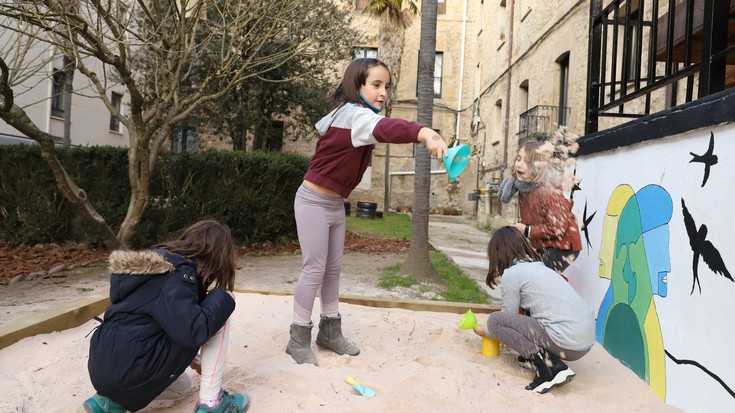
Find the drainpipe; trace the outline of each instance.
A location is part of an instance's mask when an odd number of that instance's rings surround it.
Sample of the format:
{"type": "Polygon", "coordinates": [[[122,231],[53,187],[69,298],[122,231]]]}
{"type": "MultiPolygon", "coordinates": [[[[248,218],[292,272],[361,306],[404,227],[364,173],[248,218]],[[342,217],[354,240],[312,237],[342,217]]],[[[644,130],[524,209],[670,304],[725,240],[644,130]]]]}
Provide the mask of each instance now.
{"type": "MultiPolygon", "coordinates": [[[[510,0],[510,20],[508,34],[508,62],[507,79],[506,102],[506,107],[504,123],[504,130],[503,163],[504,167],[501,171],[500,176],[500,181],[504,180],[504,173],[508,163],[508,149],[510,118],[510,104],[512,80],[512,60],[513,38],[514,8],[515,4],[514,0],[510,0]]],[[[502,202],[498,202],[498,207],[499,211],[502,215],[502,202]]]]}
{"type": "Polygon", "coordinates": [[[465,43],[467,19],[468,0],[464,0],[463,9],[462,29],[461,40],[460,65],[460,73],[458,91],[458,99],[456,120],[455,133],[455,143],[459,140],[460,120],[460,115],[462,108],[463,83],[464,73],[465,51],[465,43]]]}

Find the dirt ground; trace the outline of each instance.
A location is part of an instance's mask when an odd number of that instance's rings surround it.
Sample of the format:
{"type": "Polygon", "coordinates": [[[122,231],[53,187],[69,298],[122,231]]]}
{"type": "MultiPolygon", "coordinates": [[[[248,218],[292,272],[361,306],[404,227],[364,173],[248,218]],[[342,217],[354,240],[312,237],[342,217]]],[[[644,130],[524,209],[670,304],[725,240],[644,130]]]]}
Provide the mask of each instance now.
{"type": "MultiPolygon", "coordinates": [[[[109,287],[106,261],[109,251],[81,246],[66,246],[50,245],[31,247],[12,247],[0,245],[0,324],[79,299],[107,293],[109,287]]],[[[409,245],[407,240],[386,240],[347,234],[340,290],[342,294],[361,295],[375,297],[432,298],[435,292],[424,286],[386,290],[377,285],[384,269],[404,261],[409,245]]],[[[263,245],[241,249],[241,258],[236,285],[241,289],[292,292],[301,268],[301,259],[297,242],[290,245],[263,245]]]]}

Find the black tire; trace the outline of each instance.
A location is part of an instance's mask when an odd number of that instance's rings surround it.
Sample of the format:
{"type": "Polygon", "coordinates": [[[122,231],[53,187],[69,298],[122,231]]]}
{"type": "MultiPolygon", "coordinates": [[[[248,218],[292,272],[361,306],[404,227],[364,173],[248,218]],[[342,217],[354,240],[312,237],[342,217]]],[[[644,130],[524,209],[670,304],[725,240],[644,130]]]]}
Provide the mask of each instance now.
{"type": "Polygon", "coordinates": [[[373,210],[373,211],[377,209],[377,203],[369,202],[357,201],[357,206],[358,210],[362,208],[362,209],[369,210],[373,210]]]}
{"type": "Polygon", "coordinates": [[[383,218],[383,211],[376,211],[375,216],[377,218],[383,218]]]}
{"type": "Polygon", "coordinates": [[[351,210],[351,204],[349,202],[345,202],[344,204],[345,214],[346,216],[350,216],[351,210]]]}
{"type": "Polygon", "coordinates": [[[366,210],[361,208],[357,208],[357,212],[356,212],[355,216],[359,218],[371,218],[369,219],[375,218],[375,211],[373,210],[366,210]]]}

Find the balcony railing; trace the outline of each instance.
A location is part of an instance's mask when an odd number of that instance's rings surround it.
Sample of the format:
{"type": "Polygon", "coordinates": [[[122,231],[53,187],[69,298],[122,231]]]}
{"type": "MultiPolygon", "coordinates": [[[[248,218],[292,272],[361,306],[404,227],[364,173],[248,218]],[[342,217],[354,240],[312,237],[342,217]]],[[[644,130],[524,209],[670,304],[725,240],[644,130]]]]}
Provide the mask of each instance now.
{"type": "Polygon", "coordinates": [[[592,26],[590,32],[587,110],[585,134],[597,132],[599,117],[637,118],[714,94],[735,85],[735,22],[729,17],[735,15],[735,0],[612,0],[603,10],[602,1],[592,0],[591,5],[592,26]],[[652,92],[655,101],[659,108],[652,110],[652,92]]]}
{"type": "Polygon", "coordinates": [[[520,115],[519,124],[519,131],[517,135],[520,142],[536,136],[536,134],[545,134],[552,137],[558,126],[566,125],[571,109],[568,107],[563,107],[561,112],[559,106],[538,105],[530,109],[520,115]]]}

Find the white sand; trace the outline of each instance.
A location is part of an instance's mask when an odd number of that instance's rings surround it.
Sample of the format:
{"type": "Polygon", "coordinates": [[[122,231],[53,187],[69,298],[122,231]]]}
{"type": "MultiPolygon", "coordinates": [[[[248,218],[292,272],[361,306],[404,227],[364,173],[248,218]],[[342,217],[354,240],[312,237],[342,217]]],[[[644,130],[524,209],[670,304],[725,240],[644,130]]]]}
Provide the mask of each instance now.
{"type": "MultiPolygon", "coordinates": [[[[515,361],[515,355],[507,350],[493,359],[480,354],[480,337],[456,327],[462,315],[446,313],[419,312],[397,309],[381,309],[345,304],[341,305],[345,335],[356,342],[362,352],[358,357],[340,356],[314,347],[320,366],[298,365],[284,352],[291,316],[291,297],[258,295],[238,293],[224,378],[225,388],[248,393],[252,401],[251,412],[534,412],[676,412],[681,410],[663,404],[637,376],[597,346],[581,360],[569,363],[578,376],[570,383],[542,396],[523,389],[532,378],[532,373],[519,367],[515,361]],[[378,395],[373,398],[359,396],[344,380],[348,375],[374,390],[378,395]]],[[[81,402],[94,392],[86,368],[89,338],[85,337],[98,323],[91,321],[79,327],[61,332],[28,338],[0,351],[0,412],[82,412],[81,402]]],[[[196,392],[172,406],[156,411],[175,412],[191,412],[196,392]]],[[[198,389],[198,375],[188,369],[198,389]]],[[[151,405],[143,411],[154,411],[151,405]]]]}

